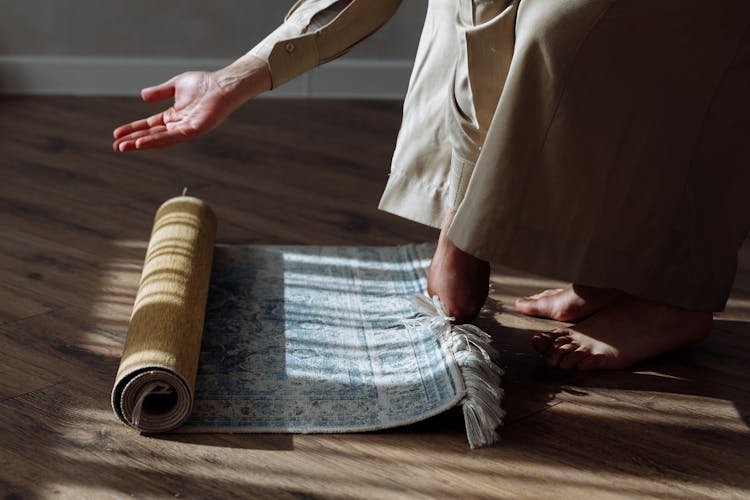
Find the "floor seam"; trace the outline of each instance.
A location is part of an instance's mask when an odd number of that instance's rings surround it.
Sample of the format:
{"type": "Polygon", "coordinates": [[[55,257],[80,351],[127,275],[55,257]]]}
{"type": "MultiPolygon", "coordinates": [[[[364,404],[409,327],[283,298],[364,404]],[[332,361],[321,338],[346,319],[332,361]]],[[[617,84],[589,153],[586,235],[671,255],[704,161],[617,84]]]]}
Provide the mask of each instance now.
{"type": "MultiPolygon", "coordinates": [[[[0,330],[7,326],[13,325],[27,320],[62,311],[68,309],[78,307],[73,305],[67,304],[67,305],[39,313],[9,321],[0,323],[0,330]]],[[[5,333],[11,333],[10,331],[5,333]]]]}
{"type": "Polygon", "coordinates": [[[18,399],[40,391],[43,391],[48,389],[65,383],[70,381],[68,379],[64,379],[48,385],[28,391],[27,392],[2,399],[0,399],[0,405],[16,399],[18,399]]]}

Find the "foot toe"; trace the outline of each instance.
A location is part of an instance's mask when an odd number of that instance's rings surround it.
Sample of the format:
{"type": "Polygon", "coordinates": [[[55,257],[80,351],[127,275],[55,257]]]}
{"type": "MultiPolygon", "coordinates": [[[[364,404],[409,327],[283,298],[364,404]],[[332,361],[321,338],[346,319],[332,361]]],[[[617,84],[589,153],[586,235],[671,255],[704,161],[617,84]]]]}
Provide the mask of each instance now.
{"type": "Polygon", "coordinates": [[[526,299],[537,300],[551,295],[555,295],[564,291],[566,291],[562,288],[557,288],[555,289],[548,289],[533,295],[524,298],[526,299]]]}
{"type": "Polygon", "coordinates": [[[533,295],[517,299],[515,302],[516,308],[522,313],[531,316],[539,316],[544,317],[548,316],[550,307],[549,300],[545,300],[549,297],[564,292],[564,289],[549,289],[533,295]]]}
{"type": "Polygon", "coordinates": [[[532,298],[520,298],[515,300],[515,305],[516,309],[523,314],[530,316],[538,316],[539,312],[536,306],[536,301],[532,298]]]}
{"type": "Polygon", "coordinates": [[[561,359],[559,364],[560,368],[565,369],[571,369],[575,367],[584,359],[590,356],[590,352],[587,348],[579,347],[577,349],[567,353],[561,359]]]}
{"type": "Polygon", "coordinates": [[[569,331],[562,329],[555,329],[548,333],[552,338],[551,345],[544,354],[544,359],[548,365],[555,366],[559,365],[563,356],[572,350],[578,349],[578,344],[574,343],[569,331]]]}
{"type": "Polygon", "coordinates": [[[554,340],[554,337],[548,333],[541,333],[533,336],[532,339],[532,345],[536,351],[543,354],[551,347],[554,340]]]}
{"type": "Polygon", "coordinates": [[[567,334],[562,334],[554,339],[553,344],[554,348],[560,348],[564,346],[569,345],[572,343],[572,337],[567,334]]]}
{"type": "MultiPolygon", "coordinates": [[[[573,351],[579,347],[577,344],[571,342],[569,338],[568,338],[566,343],[563,343],[559,345],[556,345],[552,348],[548,350],[544,357],[548,365],[555,366],[560,366],[560,363],[564,356],[570,352],[573,351]]],[[[561,340],[561,337],[555,340],[557,342],[561,340]]]]}
{"type": "Polygon", "coordinates": [[[598,288],[575,284],[564,288],[550,289],[529,297],[521,298],[516,301],[516,307],[519,312],[527,315],[547,318],[567,322],[577,322],[610,305],[619,297],[620,293],[614,290],[598,288]]]}

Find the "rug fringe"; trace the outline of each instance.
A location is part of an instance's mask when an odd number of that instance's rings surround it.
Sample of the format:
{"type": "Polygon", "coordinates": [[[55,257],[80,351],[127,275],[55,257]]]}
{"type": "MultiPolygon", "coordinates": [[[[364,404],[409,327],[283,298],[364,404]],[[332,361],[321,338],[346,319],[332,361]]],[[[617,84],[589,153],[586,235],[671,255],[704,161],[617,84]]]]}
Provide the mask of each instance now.
{"type": "Polygon", "coordinates": [[[439,340],[443,349],[454,358],[463,377],[466,393],[462,403],[468,441],[471,448],[484,447],[495,443],[500,438],[495,429],[501,425],[505,413],[500,406],[504,391],[500,386],[503,370],[491,359],[498,354],[491,345],[492,337],[473,324],[453,324],[455,318],[447,315],[442,304],[437,296],[430,298],[424,295],[418,295],[414,297],[421,312],[425,315],[417,319],[426,323],[439,340]]]}

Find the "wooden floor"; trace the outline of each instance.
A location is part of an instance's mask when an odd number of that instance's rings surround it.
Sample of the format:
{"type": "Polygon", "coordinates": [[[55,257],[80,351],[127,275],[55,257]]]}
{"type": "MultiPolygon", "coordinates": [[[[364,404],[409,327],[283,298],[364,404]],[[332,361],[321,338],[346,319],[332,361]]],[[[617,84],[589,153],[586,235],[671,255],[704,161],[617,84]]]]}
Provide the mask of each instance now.
{"type": "Polygon", "coordinates": [[[247,106],[222,129],[194,143],[165,151],[123,156],[110,152],[112,128],[158,109],[131,99],[0,97],[0,490],[5,499],[61,497],[81,498],[390,497],[546,497],[555,498],[654,497],[750,497],[750,248],[744,247],[735,291],[727,312],[719,316],[713,336],[697,346],[624,371],[608,373],[565,373],[545,368],[528,343],[531,332],[550,327],[550,322],[527,319],[513,311],[512,298],[556,283],[495,267],[492,309],[479,323],[494,336],[501,351],[508,416],[500,445],[472,452],[467,447],[460,413],[454,411],[417,425],[386,432],[348,435],[169,435],[147,438],[120,424],[111,411],[109,399],[155,208],[184,187],[213,205],[220,221],[219,243],[316,244],[393,244],[436,239],[436,231],[376,211],[400,120],[399,102],[258,101],[247,106]]]}

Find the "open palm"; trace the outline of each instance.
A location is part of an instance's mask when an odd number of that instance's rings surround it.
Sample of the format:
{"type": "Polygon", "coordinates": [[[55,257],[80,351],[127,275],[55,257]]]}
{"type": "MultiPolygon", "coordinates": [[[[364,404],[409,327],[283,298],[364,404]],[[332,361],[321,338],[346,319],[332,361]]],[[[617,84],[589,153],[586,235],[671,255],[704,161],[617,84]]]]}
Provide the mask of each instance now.
{"type": "Polygon", "coordinates": [[[180,74],[159,85],[143,89],[141,95],[144,101],[155,103],[174,96],[174,104],[166,110],[146,118],[115,128],[113,150],[120,152],[159,148],[190,140],[213,129],[241,104],[223,89],[218,83],[213,73],[200,71],[193,71],[180,74]]]}

